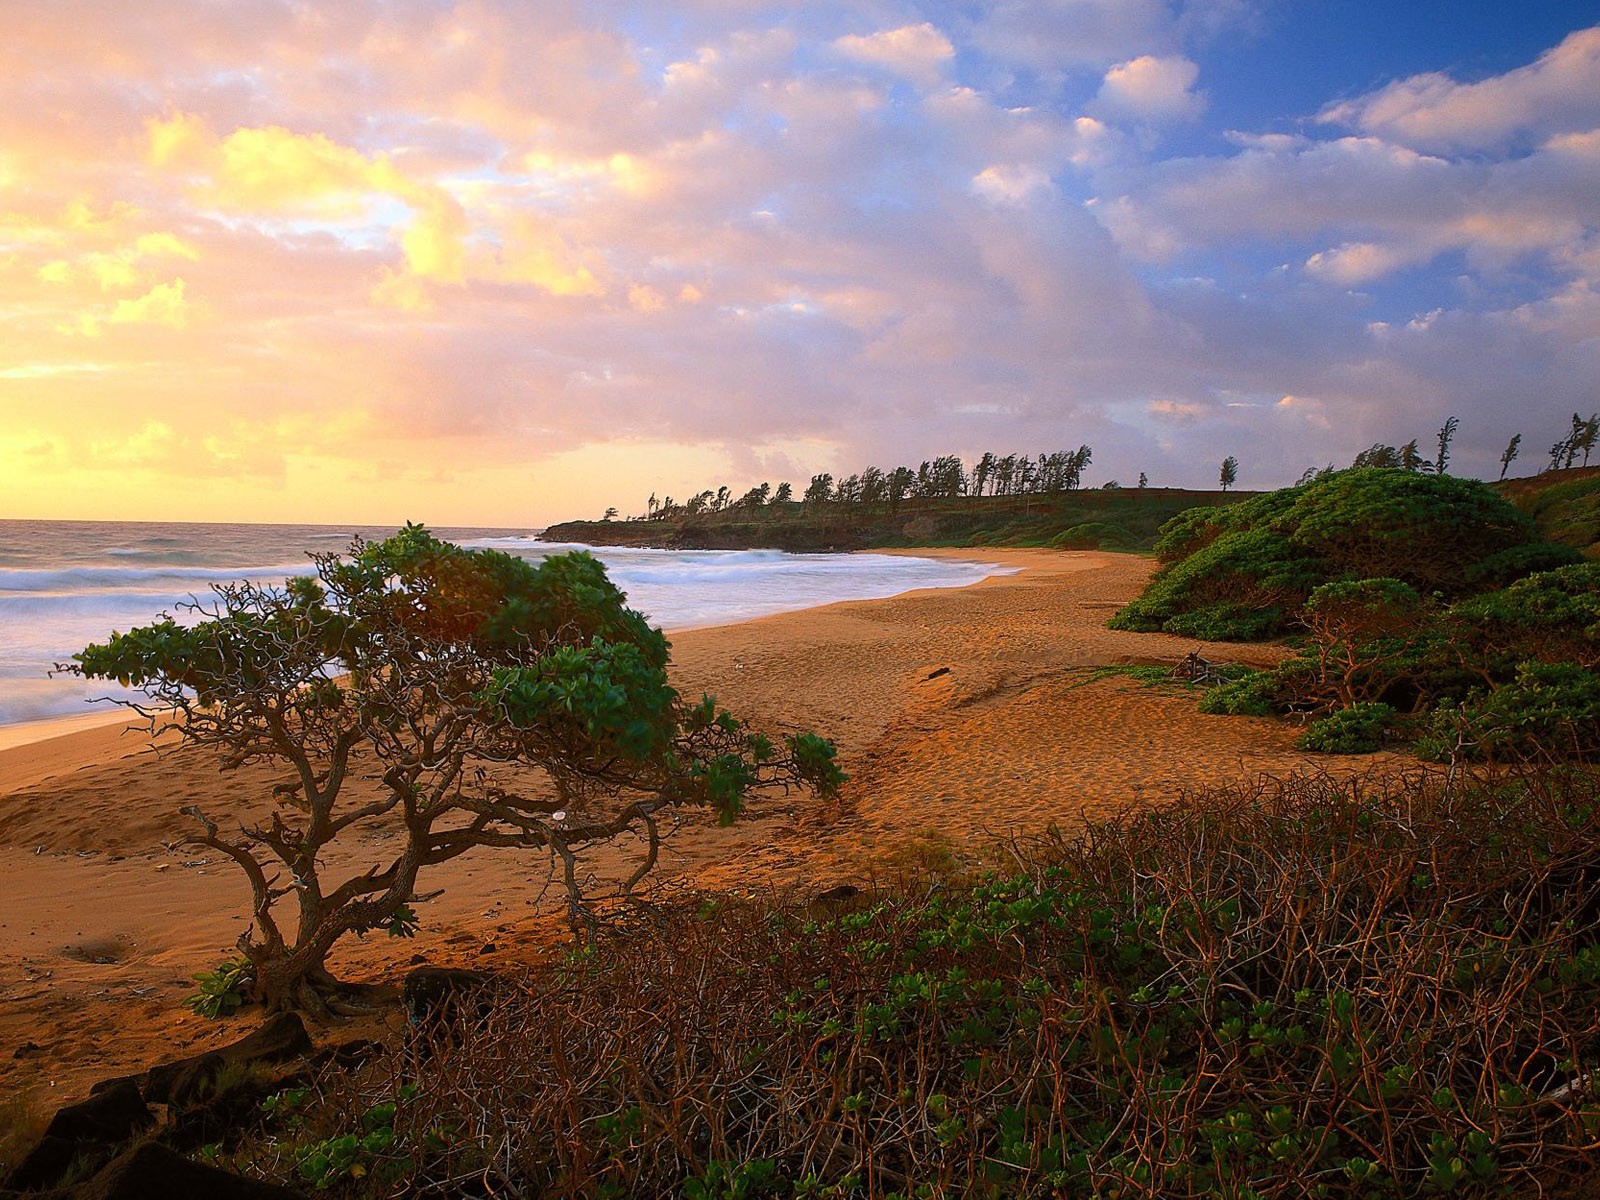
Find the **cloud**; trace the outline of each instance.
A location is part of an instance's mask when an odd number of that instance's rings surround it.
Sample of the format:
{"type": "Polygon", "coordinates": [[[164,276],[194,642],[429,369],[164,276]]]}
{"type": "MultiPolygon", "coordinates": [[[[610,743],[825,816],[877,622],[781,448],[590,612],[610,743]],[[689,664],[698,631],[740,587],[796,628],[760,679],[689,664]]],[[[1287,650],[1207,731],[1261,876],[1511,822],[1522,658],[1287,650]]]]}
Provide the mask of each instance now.
{"type": "Polygon", "coordinates": [[[1209,485],[1225,453],[1263,480],[1463,418],[1458,462],[1500,453],[1512,422],[1558,421],[1591,394],[1600,335],[1600,125],[1509,71],[1500,85],[1527,98],[1514,132],[1484,149],[1402,136],[1404,121],[1350,111],[1351,128],[1277,112],[1265,129],[1219,130],[1199,91],[1212,40],[1253,20],[1255,4],[1153,0],[999,0],[989,5],[781,6],[694,0],[668,10],[585,0],[355,0],[335,6],[177,0],[144,14],[100,0],[27,1],[0,49],[0,358],[0,402],[10,431],[51,454],[8,453],[0,498],[20,512],[127,513],[126,495],[224,517],[534,522],[628,503],[632,479],[675,494],[783,469],[844,471],[944,454],[1093,444],[1099,476],[1209,485]],[[1180,156],[1159,148],[1187,120],[1180,156]]]}
{"type": "Polygon", "coordinates": [[[1323,122],[1352,126],[1414,148],[1437,151],[1495,150],[1519,141],[1542,142],[1553,134],[1589,131],[1600,125],[1600,25],[1572,33],[1529,65],[1476,82],[1462,83],[1440,72],[1415,75],[1358,98],[1327,106],[1319,116],[1323,122]]]}
{"type": "Polygon", "coordinates": [[[1476,270],[1499,274],[1535,258],[1549,264],[1570,264],[1596,228],[1591,189],[1600,185],[1600,160],[1568,140],[1523,156],[1496,161],[1427,155],[1371,137],[1330,140],[1280,139],[1249,143],[1234,155],[1179,160],[1132,173],[1127,193],[1097,209],[1127,251],[1151,261],[1169,261],[1187,252],[1277,239],[1285,243],[1311,243],[1298,257],[1308,275],[1339,286],[1365,286],[1454,252],[1464,254],[1476,270]]]}
{"type": "Polygon", "coordinates": [[[949,39],[932,24],[925,22],[864,35],[847,35],[834,40],[835,50],[847,58],[879,67],[925,87],[937,86],[947,65],[954,58],[955,50],[949,39]]]}
{"type": "Polygon", "coordinates": [[[1092,105],[1099,115],[1151,124],[1195,120],[1205,108],[1205,98],[1192,90],[1199,74],[1198,64],[1180,56],[1160,57],[1144,55],[1116,65],[1108,70],[1092,105]]]}
{"type": "Polygon", "coordinates": [[[972,188],[974,193],[996,204],[1024,204],[1033,194],[1051,186],[1049,176],[1039,168],[1025,165],[999,165],[987,167],[972,179],[972,188]]]}

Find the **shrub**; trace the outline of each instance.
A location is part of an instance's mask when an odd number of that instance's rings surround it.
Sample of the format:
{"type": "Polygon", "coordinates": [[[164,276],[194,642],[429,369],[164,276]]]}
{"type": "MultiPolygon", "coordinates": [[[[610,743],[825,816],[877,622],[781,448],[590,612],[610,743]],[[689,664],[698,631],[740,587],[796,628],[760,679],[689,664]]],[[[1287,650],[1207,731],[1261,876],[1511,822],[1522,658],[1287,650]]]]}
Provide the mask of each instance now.
{"type": "Polygon", "coordinates": [[[1224,509],[1190,510],[1165,525],[1155,548],[1166,566],[1149,582],[1143,595],[1112,618],[1113,628],[1238,639],[1260,638],[1286,632],[1302,615],[1305,599],[1321,584],[1369,578],[1391,578],[1421,593],[1452,596],[1489,586],[1520,569],[1563,559],[1563,551],[1532,548],[1541,545],[1532,522],[1483,484],[1457,478],[1370,467],[1337,472],[1224,509]]]}
{"type": "Polygon", "coordinates": [[[1384,703],[1359,703],[1311,722],[1296,742],[1296,746],[1307,751],[1334,754],[1366,754],[1381,749],[1385,735],[1395,717],[1395,710],[1384,703]]]}
{"type": "Polygon", "coordinates": [[[1461,641],[1463,652],[1482,665],[1479,669],[1492,675],[1514,669],[1512,664],[1524,661],[1568,662],[1590,669],[1600,668],[1600,563],[1587,562],[1531,575],[1497,591],[1456,603],[1449,612],[1452,631],[1461,641]]]}
{"type": "Polygon", "coordinates": [[[1501,761],[1551,757],[1590,758],[1600,753],[1600,677],[1594,670],[1567,663],[1523,662],[1512,681],[1491,691],[1475,693],[1459,706],[1442,706],[1434,713],[1427,733],[1419,740],[1418,751],[1423,757],[1441,761],[1455,757],[1484,758],[1501,761]]]}
{"type": "Polygon", "coordinates": [[[195,974],[192,978],[199,985],[197,993],[186,998],[184,1004],[199,1015],[215,1020],[229,1015],[243,1004],[254,981],[254,969],[248,958],[224,959],[214,970],[195,974]]]}
{"type": "Polygon", "coordinates": [[[1464,574],[1463,582],[1471,591],[1485,591],[1504,587],[1534,573],[1551,571],[1583,562],[1581,554],[1571,547],[1554,542],[1532,542],[1518,545],[1491,555],[1471,566],[1464,574]]]}
{"type": "Polygon", "coordinates": [[[1277,712],[1280,690],[1277,675],[1272,671],[1259,671],[1230,682],[1208,689],[1197,704],[1200,712],[1215,715],[1270,716],[1277,712]]]}
{"type": "Polygon", "coordinates": [[[1053,537],[1048,544],[1054,549],[1076,550],[1125,549],[1134,544],[1136,539],[1128,531],[1117,525],[1103,522],[1088,522],[1071,526],[1053,537]]]}
{"type": "Polygon", "coordinates": [[[1485,484],[1457,477],[1381,469],[1344,470],[1307,485],[1278,524],[1298,546],[1313,554],[1324,566],[1326,578],[1395,577],[1423,590],[1457,594],[1471,587],[1468,578],[1477,563],[1523,544],[1540,541],[1532,522],[1485,484]]]}
{"type": "Polygon", "coordinates": [[[1298,602],[1318,581],[1314,562],[1279,535],[1265,529],[1225,533],[1156,576],[1140,598],[1120,610],[1109,623],[1112,628],[1140,631],[1164,631],[1207,640],[1252,640],[1275,633],[1283,624],[1286,605],[1298,602]]]}
{"type": "Polygon", "coordinates": [[[142,692],[152,732],[171,730],[186,744],[217,751],[224,768],[252,761],[278,764],[291,778],[272,787],[272,818],[231,830],[195,806],[187,809],[204,831],[188,840],[226,854],[249,880],[254,922],[241,940],[253,995],[271,1006],[324,1010],[345,990],[324,966],[335,943],[345,935],[383,927],[402,937],[414,929],[418,873],[480,847],[545,851],[563,883],[573,923],[588,917],[577,859],[585,849],[636,830],[645,845],[628,890],[656,864],[660,841],[658,817],[685,806],[708,808],[724,823],[735,820],[752,791],[798,785],[830,791],[840,780],[831,745],[809,733],[790,734],[779,747],[703,697],[686,701],[667,682],[668,643],[611,583],[599,561],[584,553],[554,555],[537,565],[493,551],[461,549],[412,524],[384,542],[353,544],[350,556],[314,555],[316,576],[291,579],[281,588],[222,584],[189,625],[169,617],[84,649],[66,669],[86,677],[117,680],[142,692]],[[360,872],[329,865],[329,847],[387,834],[397,847],[391,859],[360,872]],[[343,785],[362,771],[378,780],[376,795],[352,799],[343,785]],[[280,923],[277,903],[293,896],[294,924],[280,923]]]}

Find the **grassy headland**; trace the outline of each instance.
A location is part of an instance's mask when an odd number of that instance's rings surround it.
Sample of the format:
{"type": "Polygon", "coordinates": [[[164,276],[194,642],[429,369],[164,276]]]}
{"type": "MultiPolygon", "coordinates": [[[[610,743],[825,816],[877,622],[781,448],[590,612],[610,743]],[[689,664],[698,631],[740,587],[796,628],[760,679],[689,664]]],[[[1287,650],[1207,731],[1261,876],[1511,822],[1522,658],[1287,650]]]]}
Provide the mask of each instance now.
{"type": "Polygon", "coordinates": [[[570,521],[548,527],[542,536],[549,541],[605,545],[703,549],[770,548],[804,552],[935,546],[1051,546],[1074,549],[1149,550],[1165,523],[1187,509],[1230,504],[1253,496],[1250,492],[1195,491],[1170,488],[1096,488],[1041,495],[905,499],[898,505],[809,505],[796,501],[636,520],[570,521]]]}
{"type": "MultiPolygon", "coordinates": [[[[780,502],[691,513],[679,509],[648,519],[565,521],[544,530],[544,540],[606,546],[641,546],[688,549],[737,549],[768,548],[805,552],[916,547],[1007,546],[1147,552],[1154,547],[1164,524],[1187,510],[1243,503],[1265,492],[1126,487],[1082,489],[1047,494],[903,499],[898,505],[780,502]]],[[[1600,466],[1552,471],[1488,485],[1533,520],[1542,538],[1573,547],[1591,558],[1600,557],[1600,470],[1600,466]]]]}

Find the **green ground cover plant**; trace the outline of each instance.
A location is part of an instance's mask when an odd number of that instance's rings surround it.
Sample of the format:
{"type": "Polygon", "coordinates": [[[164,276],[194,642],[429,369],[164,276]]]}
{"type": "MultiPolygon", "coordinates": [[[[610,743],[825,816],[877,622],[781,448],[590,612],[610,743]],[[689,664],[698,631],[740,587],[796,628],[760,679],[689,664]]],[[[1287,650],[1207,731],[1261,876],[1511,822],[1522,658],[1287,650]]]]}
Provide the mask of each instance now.
{"type": "Polygon", "coordinates": [[[892,888],[837,905],[742,900],[655,910],[632,932],[493,987],[480,1019],[414,1035],[366,1073],[331,1072],[224,1154],[256,1174],[305,1183],[307,1161],[330,1196],[398,1194],[739,1197],[1361,1197],[1557,1195],[1596,1168],[1600,1129],[1600,869],[1600,782],[1592,772],[1461,775],[1422,772],[1401,780],[1267,779],[1187,796],[1171,806],[1013,848],[1014,869],[966,884],[892,888]]]}

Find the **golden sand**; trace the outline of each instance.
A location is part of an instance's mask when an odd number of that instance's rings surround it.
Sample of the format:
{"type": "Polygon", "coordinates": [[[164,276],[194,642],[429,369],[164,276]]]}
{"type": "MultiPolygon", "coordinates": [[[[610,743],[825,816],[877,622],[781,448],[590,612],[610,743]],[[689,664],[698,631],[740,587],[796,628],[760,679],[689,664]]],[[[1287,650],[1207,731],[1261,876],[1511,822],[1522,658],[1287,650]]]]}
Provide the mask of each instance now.
{"type": "MultiPolygon", "coordinates": [[[[1207,658],[1268,664],[1280,651],[1109,631],[1104,620],[1138,592],[1155,564],[1137,557],[1081,551],[917,551],[1022,567],[965,589],[915,592],[887,600],[852,602],[674,636],[674,679],[690,695],[706,690],[768,732],[809,727],[835,740],[850,780],[839,799],[822,806],[799,797],[764,801],[728,830],[695,813],[677,830],[658,874],[698,887],[744,891],[786,886],[821,887],[873,878],[909,846],[933,843],[944,853],[1160,801],[1187,786],[1327,764],[1292,748],[1295,729],[1273,721],[1200,715],[1191,695],[1091,673],[1098,666],[1175,661],[1197,646],[1207,658]]],[[[236,1037],[236,1027],[201,1020],[180,1006],[194,972],[215,964],[246,926],[247,891],[234,867],[205,852],[164,848],[192,828],[179,809],[197,803],[215,816],[264,812],[273,773],[259,766],[221,775],[212,757],[169,747],[156,752],[118,722],[0,751],[0,1096],[31,1088],[45,1105],[83,1093],[93,1081],[236,1037]]],[[[417,953],[436,963],[501,965],[542,952],[555,938],[542,860],[483,850],[436,869],[421,882],[446,894],[422,908],[423,933],[413,941],[348,939],[334,952],[333,969],[348,978],[395,979],[417,953]]],[[[351,863],[374,864],[388,847],[372,841],[350,847],[351,863]]],[[[599,875],[614,874],[621,859],[600,854],[599,875]]]]}

